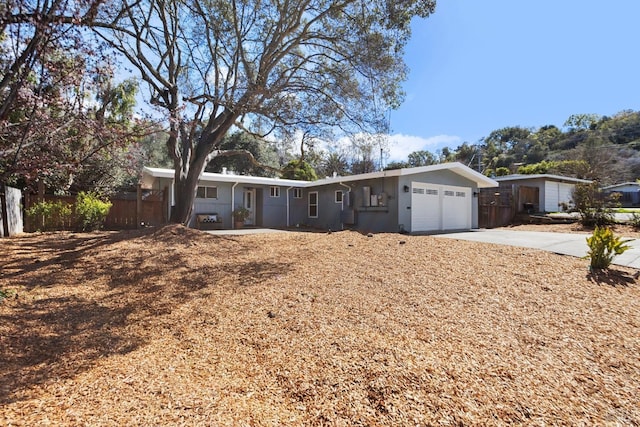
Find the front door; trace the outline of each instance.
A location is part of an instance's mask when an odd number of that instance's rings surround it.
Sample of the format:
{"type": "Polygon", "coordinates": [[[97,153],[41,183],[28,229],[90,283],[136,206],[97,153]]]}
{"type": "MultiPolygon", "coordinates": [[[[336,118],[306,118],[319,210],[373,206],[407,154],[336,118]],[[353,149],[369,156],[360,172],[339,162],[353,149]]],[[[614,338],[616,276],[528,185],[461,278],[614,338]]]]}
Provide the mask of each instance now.
{"type": "Polygon", "coordinates": [[[255,189],[245,189],[243,193],[243,205],[250,213],[248,217],[245,221],[245,225],[255,225],[255,199],[256,193],[255,189]]]}

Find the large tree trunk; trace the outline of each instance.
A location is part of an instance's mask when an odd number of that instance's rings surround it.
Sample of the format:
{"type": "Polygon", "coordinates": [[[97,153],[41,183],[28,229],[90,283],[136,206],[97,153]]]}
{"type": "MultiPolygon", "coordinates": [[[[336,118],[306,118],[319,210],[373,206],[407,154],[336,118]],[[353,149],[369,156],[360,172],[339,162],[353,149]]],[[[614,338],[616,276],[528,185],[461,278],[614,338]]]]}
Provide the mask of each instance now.
{"type": "Polygon", "coordinates": [[[172,208],[171,215],[171,222],[182,224],[187,226],[191,218],[192,211],[199,177],[206,165],[206,155],[201,159],[196,158],[194,162],[190,165],[180,165],[178,161],[175,162],[174,189],[175,204],[172,208]],[[186,166],[186,172],[181,168],[186,166]]]}
{"type": "Polygon", "coordinates": [[[238,115],[227,110],[215,118],[211,118],[210,125],[205,127],[201,136],[197,137],[183,126],[178,125],[173,128],[167,145],[174,156],[174,196],[175,204],[172,208],[170,222],[188,225],[190,221],[199,178],[208,163],[210,155],[220,143],[237,118],[238,115]],[[179,145],[179,150],[175,150],[179,145]],[[197,141],[192,140],[196,137],[197,141]]]}

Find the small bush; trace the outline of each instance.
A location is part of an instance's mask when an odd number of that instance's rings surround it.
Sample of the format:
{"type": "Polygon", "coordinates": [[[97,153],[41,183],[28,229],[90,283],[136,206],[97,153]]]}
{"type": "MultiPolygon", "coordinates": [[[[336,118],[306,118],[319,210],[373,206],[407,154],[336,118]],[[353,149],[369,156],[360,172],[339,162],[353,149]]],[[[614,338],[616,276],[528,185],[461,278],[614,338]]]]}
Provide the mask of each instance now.
{"type": "Polygon", "coordinates": [[[96,193],[88,192],[90,193],[80,192],[77,197],[76,201],[75,210],[78,217],[79,225],[83,231],[90,231],[97,230],[101,228],[112,205],[111,202],[102,200],[96,193]]]}
{"type": "Polygon", "coordinates": [[[640,229],[640,214],[633,212],[629,223],[636,229],[640,229]]]}
{"type": "Polygon", "coordinates": [[[66,225],[70,223],[72,211],[71,205],[60,201],[53,202],[49,201],[40,201],[31,206],[26,212],[27,216],[35,222],[35,226],[38,231],[48,231],[64,229],[66,225]]]}
{"type": "Polygon", "coordinates": [[[609,267],[614,257],[623,253],[631,247],[626,244],[632,240],[622,240],[619,236],[615,236],[612,230],[606,227],[596,227],[592,236],[587,238],[587,242],[589,249],[587,258],[590,258],[590,265],[591,269],[605,269],[609,267]]]}
{"type": "Polygon", "coordinates": [[[597,181],[586,184],[577,184],[572,193],[572,200],[576,211],[580,213],[582,225],[586,227],[601,227],[615,223],[615,217],[613,208],[619,207],[619,193],[614,193],[607,195],[602,192],[597,181]]]}

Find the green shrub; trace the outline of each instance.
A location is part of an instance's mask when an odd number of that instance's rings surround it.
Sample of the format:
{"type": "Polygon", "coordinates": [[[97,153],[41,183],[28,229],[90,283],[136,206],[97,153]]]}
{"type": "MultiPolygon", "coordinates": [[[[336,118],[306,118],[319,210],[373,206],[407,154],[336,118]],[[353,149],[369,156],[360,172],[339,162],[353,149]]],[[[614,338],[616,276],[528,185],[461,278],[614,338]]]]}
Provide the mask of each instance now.
{"type": "Polygon", "coordinates": [[[97,230],[101,228],[112,205],[112,203],[101,199],[98,194],[92,192],[86,193],[81,191],[77,196],[75,208],[79,223],[83,231],[90,231],[97,230]]]}
{"type": "Polygon", "coordinates": [[[623,253],[631,247],[626,244],[632,240],[622,240],[619,236],[615,236],[612,230],[607,227],[596,227],[592,236],[588,237],[587,242],[589,249],[588,254],[585,258],[590,258],[590,269],[605,269],[609,267],[614,257],[623,253]]]}
{"type": "Polygon", "coordinates": [[[602,192],[598,183],[595,181],[587,184],[580,183],[576,185],[572,193],[572,200],[576,211],[580,213],[582,226],[591,227],[597,226],[601,227],[615,223],[614,207],[620,207],[619,198],[619,193],[606,194],[602,192]]]}
{"type": "Polygon", "coordinates": [[[629,222],[634,228],[639,229],[640,229],[640,214],[633,212],[631,218],[629,222]]]}
{"type": "Polygon", "coordinates": [[[60,201],[53,202],[49,201],[41,201],[36,203],[26,210],[26,215],[35,222],[35,226],[38,231],[48,231],[64,229],[70,222],[72,211],[71,205],[60,201]]]}
{"type": "Polygon", "coordinates": [[[495,171],[495,175],[499,177],[502,176],[506,176],[510,174],[511,173],[508,167],[497,167],[495,171]]]}

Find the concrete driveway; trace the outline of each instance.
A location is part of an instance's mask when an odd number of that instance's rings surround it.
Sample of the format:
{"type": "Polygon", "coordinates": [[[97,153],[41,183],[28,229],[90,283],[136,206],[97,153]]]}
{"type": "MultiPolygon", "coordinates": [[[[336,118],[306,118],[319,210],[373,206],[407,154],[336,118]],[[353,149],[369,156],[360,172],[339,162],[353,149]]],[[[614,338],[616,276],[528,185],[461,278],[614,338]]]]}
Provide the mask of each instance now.
{"type": "MultiPolygon", "coordinates": [[[[516,231],[500,229],[483,229],[466,232],[433,235],[434,237],[490,243],[538,249],[560,254],[581,257],[587,255],[588,249],[586,238],[590,235],[582,234],[525,231],[516,231]]],[[[619,265],[640,269],[640,239],[636,239],[628,243],[632,248],[614,258],[613,263],[619,265]]]]}

